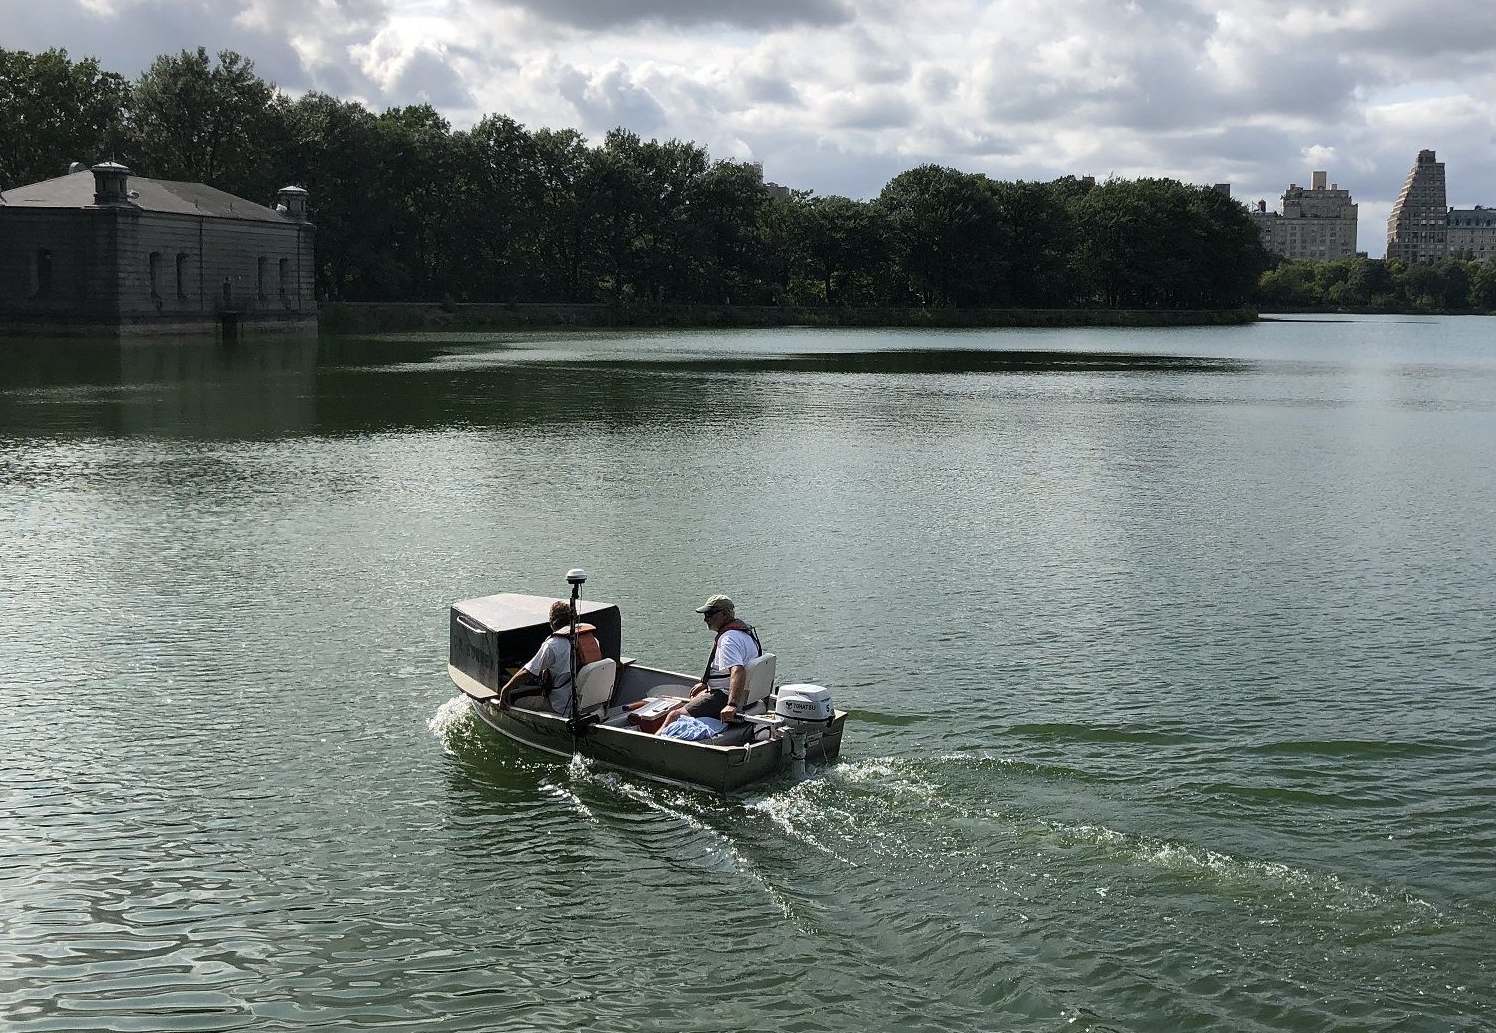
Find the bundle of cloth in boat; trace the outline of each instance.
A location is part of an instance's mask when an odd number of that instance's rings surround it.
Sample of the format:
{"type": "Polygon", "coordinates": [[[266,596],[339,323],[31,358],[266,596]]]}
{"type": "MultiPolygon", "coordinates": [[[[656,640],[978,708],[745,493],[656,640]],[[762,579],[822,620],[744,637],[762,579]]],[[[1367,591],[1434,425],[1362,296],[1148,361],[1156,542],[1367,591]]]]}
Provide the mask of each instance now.
{"type": "Polygon", "coordinates": [[[682,714],[658,733],[663,736],[688,741],[699,741],[709,739],[723,732],[727,728],[727,724],[715,718],[704,717],[700,718],[682,714]]]}

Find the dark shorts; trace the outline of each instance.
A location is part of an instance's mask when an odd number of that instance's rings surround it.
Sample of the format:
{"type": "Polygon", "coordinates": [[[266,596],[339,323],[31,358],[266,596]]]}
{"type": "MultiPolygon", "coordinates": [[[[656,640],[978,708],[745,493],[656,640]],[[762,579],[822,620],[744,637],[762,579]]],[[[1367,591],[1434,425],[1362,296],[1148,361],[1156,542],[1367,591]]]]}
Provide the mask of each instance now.
{"type": "Polygon", "coordinates": [[[686,713],[694,717],[704,717],[717,718],[722,710],[728,704],[728,696],[725,691],[716,689],[709,689],[703,694],[695,698],[686,705],[686,713]]]}
{"type": "Polygon", "coordinates": [[[539,688],[511,696],[510,701],[512,706],[542,713],[555,713],[547,693],[539,688]]]}

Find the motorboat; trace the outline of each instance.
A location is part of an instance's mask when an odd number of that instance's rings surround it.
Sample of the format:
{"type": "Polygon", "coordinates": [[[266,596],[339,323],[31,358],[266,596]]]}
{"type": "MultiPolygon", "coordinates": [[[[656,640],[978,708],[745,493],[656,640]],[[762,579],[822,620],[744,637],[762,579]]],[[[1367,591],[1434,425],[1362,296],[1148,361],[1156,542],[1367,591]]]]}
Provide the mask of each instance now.
{"type": "Polygon", "coordinates": [[[557,757],[582,756],[600,765],[664,783],[730,793],[779,774],[802,774],[806,761],[825,765],[837,761],[847,712],[833,709],[829,689],[814,685],[776,685],[776,655],[765,652],[747,666],[747,696],[737,715],[719,735],[694,742],[653,733],[664,714],[684,700],[698,680],[695,676],[648,666],[622,654],[621,614],[618,605],[577,598],[586,572],[570,571],[572,624],[554,633],[547,617],[555,597],[506,593],[455,602],[450,609],[449,675],[484,725],[519,744],[557,757]],[[532,657],[550,634],[575,635],[580,625],[590,625],[603,656],[574,672],[574,713],[560,715],[534,707],[533,696],[502,700],[499,689],[532,657]]]}

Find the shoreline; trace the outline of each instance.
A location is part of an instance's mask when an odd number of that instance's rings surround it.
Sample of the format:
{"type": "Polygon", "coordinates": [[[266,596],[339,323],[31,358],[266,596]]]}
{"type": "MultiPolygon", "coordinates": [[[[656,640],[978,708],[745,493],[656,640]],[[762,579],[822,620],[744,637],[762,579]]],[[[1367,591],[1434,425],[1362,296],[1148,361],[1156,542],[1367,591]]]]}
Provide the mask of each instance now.
{"type": "Polygon", "coordinates": [[[485,330],[587,328],[728,328],[813,327],[920,328],[1163,327],[1244,325],[1258,320],[1256,309],[1188,310],[980,308],[916,308],[702,305],[666,305],[647,308],[620,307],[607,304],[525,303],[328,302],[319,306],[321,331],[332,334],[435,330],[485,330]]]}
{"type": "Polygon", "coordinates": [[[1366,316],[1371,315],[1386,316],[1468,316],[1485,317],[1496,316],[1496,310],[1472,309],[1355,308],[1330,306],[1303,306],[1290,308],[1260,308],[1260,321],[1273,321],[1275,317],[1320,315],[1366,316]]]}

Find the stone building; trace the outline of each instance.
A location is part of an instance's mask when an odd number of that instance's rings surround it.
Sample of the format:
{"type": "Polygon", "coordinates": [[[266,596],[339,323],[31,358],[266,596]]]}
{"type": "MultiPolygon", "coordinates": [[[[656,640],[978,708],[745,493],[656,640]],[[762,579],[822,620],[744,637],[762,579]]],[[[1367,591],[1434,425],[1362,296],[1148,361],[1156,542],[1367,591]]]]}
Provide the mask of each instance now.
{"type": "Polygon", "coordinates": [[[1447,247],[1450,257],[1481,261],[1496,259],[1496,208],[1478,205],[1471,209],[1450,209],[1447,216],[1447,247]]]}
{"type": "Polygon", "coordinates": [[[1446,205],[1446,180],[1444,163],[1437,161],[1434,150],[1421,150],[1400,191],[1388,219],[1386,258],[1410,262],[1432,262],[1448,257],[1448,209],[1446,205]]]}
{"type": "Polygon", "coordinates": [[[306,216],[307,192],[298,187],[283,188],[274,210],[202,184],[162,181],[133,176],[128,168],[107,162],[51,180],[0,192],[0,332],[93,334],[186,333],[250,327],[315,328],[317,315],[314,293],[314,230],[306,216]]]}
{"type": "Polygon", "coordinates": [[[1327,171],[1313,171],[1309,190],[1292,183],[1282,196],[1283,209],[1281,213],[1268,211],[1265,201],[1260,201],[1251,215],[1261,235],[1264,248],[1270,252],[1290,259],[1324,261],[1356,256],[1357,247],[1358,205],[1353,202],[1349,191],[1340,189],[1337,184],[1327,184],[1327,171]]]}

